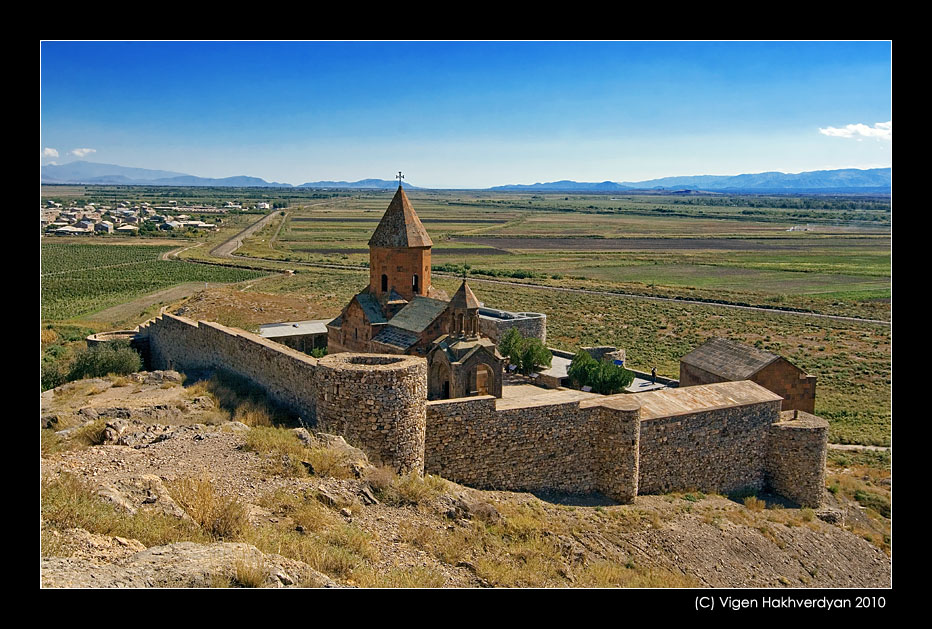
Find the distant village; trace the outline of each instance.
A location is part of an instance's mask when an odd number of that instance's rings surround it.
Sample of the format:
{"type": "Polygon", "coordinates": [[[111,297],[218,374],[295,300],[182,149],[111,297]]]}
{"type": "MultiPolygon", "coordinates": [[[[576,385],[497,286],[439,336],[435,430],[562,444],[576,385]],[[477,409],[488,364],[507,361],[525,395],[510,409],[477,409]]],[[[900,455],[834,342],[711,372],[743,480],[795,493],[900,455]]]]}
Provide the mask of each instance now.
{"type": "MultiPolygon", "coordinates": [[[[221,214],[244,209],[240,204],[228,202],[222,207],[196,206],[179,206],[172,200],[165,205],[155,206],[145,202],[134,204],[125,201],[117,203],[116,207],[90,204],[79,206],[74,202],[66,208],[62,203],[48,201],[40,210],[40,226],[43,233],[69,236],[115,234],[136,235],[141,232],[188,230],[217,230],[223,221],[219,216],[212,222],[192,219],[191,214],[221,214]]],[[[259,210],[271,210],[271,203],[259,202],[254,207],[259,210]]]]}

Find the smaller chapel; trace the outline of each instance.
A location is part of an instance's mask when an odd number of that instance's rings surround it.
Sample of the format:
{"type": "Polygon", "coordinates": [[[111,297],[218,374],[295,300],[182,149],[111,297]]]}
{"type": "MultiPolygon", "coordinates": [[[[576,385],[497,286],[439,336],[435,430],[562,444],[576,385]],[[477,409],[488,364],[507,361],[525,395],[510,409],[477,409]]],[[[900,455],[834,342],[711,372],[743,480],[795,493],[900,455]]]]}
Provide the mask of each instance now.
{"type": "Polygon", "coordinates": [[[493,341],[480,333],[479,303],[465,279],[452,298],[431,285],[431,240],[400,184],[393,198],[368,244],[370,252],[370,284],[353,297],[337,318],[327,324],[327,353],[352,352],[425,356],[428,362],[428,399],[445,399],[481,395],[501,396],[505,359],[499,354],[493,341]]]}

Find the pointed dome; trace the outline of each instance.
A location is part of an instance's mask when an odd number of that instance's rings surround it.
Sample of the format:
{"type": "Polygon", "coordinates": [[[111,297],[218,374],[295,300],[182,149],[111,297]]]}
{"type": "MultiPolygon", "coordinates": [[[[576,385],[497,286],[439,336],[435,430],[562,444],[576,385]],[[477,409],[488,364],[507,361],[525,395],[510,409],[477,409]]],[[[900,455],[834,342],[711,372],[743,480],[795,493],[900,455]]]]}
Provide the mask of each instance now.
{"type": "Polygon", "coordinates": [[[402,187],[400,185],[368,244],[371,247],[400,248],[413,247],[432,247],[432,242],[426,230],[414,211],[402,187]]]}
{"type": "Polygon", "coordinates": [[[465,309],[469,310],[473,309],[477,309],[481,306],[474,294],[469,287],[465,279],[464,279],[460,287],[450,301],[450,307],[454,309],[465,309]]]}

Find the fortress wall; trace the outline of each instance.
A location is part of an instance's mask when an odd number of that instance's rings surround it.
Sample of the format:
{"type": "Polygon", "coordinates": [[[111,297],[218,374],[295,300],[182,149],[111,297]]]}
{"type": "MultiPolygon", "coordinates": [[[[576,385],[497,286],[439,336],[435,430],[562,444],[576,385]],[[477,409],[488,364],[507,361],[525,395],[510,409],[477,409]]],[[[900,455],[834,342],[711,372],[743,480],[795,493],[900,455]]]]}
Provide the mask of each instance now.
{"type": "MultiPolygon", "coordinates": [[[[590,420],[591,440],[595,470],[595,489],[603,494],[621,502],[631,502],[638,493],[640,420],[640,405],[634,400],[623,395],[611,400],[597,400],[591,410],[590,420]]],[[[591,402],[583,402],[580,406],[584,407],[591,402]]]]}
{"type": "Polygon", "coordinates": [[[462,483],[484,488],[528,491],[549,490],[571,493],[587,493],[601,491],[620,501],[628,501],[636,495],[637,470],[637,407],[613,409],[581,406],[579,401],[496,410],[496,399],[490,395],[468,399],[431,401],[427,405],[427,438],[425,446],[425,471],[462,483]]]}
{"type": "Polygon", "coordinates": [[[825,467],[827,451],[828,422],[822,418],[803,412],[794,415],[793,411],[783,411],[779,422],[769,426],[769,434],[767,466],[767,483],[772,490],[804,507],[819,507],[823,501],[825,489],[825,467]]]}
{"type": "Polygon", "coordinates": [[[501,318],[484,314],[483,311],[490,312],[501,312],[490,309],[480,308],[480,333],[484,336],[489,337],[497,344],[507,331],[513,327],[518,329],[525,338],[537,338],[546,345],[546,315],[537,313],[528,313],[532,316],[511,318],[501,318]]]}
{"type": "Polygon", "coordinates": [[[323,357],[318,363],[317,378],[317,398],[318,426],[321,430],[344,436],[348,442],[364,450],[374,463],[388,465],[403,473],[411,472],[424,473],[427,390],[427,361],[422,358],[409,356],[340,353],[323,357]]]}
{"type": "Polygon", "coordinates": [[[760,490],[764,487],[770,425],[779,419],[781,400],[731,406],[642,420],[640,427],[638,492],[642,494],[689,490],[693,489],[718,493],[726,493],[742,489],[760,490]]]}
{"type": "Polygon", "coordinates": [[[316,419],[316,390],[315,375],[317,360],[311,357],[248,332],[205,321],[196,323],[182,317],[165,314],[147,326],[153,368],[185,370],[196,369],[223,369],[248,379],[258,386],[262,387],[273,401],[284,406],[311,423],[316,419]]]}

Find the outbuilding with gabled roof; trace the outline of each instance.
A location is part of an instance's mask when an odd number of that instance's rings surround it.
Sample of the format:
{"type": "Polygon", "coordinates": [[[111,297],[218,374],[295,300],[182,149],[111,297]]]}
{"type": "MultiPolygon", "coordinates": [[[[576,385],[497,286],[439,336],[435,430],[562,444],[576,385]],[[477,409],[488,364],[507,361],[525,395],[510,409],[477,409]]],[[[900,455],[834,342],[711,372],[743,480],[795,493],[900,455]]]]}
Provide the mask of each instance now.
{"type": "Polygon", "coordinates": [[[722,382],[750,380],[783,397],[783,410],[799,410],[813,414],[817,376],[810,375],[781,356],[764,350],[716,336],[681,358],[679,386],[684,387],[722,382]]]}

